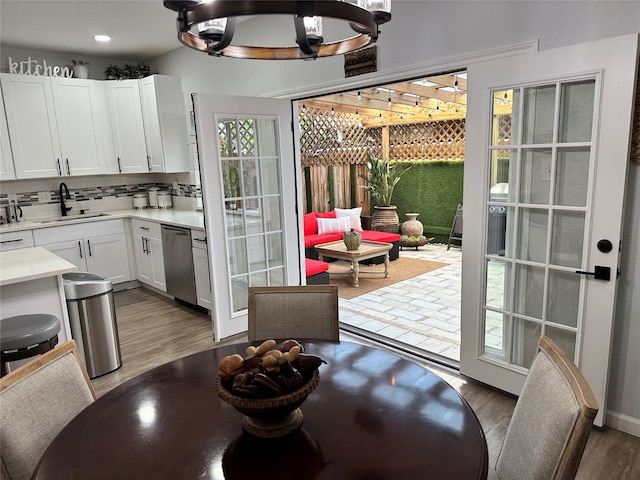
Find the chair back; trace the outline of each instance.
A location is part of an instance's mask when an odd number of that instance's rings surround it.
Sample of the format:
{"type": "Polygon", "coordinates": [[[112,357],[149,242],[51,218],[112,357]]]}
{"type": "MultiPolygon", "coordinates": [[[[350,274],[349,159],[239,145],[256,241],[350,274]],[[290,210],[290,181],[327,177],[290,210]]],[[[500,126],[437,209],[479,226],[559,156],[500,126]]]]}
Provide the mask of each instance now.
{"type": "Polygon", "coordinates": [[[304,338],[314,338],[338,341],[339,337],[338,298],[338,287],[333,285],[250,287],[248,291],[248,341],[271,339],[304,338]]]}
{"type": "Polygon", "coordinates": [[[0,379],[0,452],[3,474],[12,480],[30,479],[41,457],[53,439],[71,419],[96,399],[95,393],[75,343],[71,340],[43,354],[0,379]]]}
{"type": "Polygon", "coordinates": [[[496,473],[500,480],[516,479],[521,480],[538,479],[567,480],[575,477],[598,407],[596,400],[586,380],[571,359],[548,337],[542,336],[539,342],[537,355],[530,369],[521,394],[517,402],[496,466],[496,473]]]}

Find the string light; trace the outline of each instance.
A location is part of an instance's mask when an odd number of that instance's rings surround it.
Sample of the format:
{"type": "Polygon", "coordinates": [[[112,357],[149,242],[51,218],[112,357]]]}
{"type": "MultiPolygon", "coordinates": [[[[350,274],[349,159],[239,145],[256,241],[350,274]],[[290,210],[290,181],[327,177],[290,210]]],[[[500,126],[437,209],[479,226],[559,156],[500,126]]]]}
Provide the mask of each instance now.
{"type": "Polygon", "coordinates": [[[336,114],[335,113],[334,107],[332,104],[331,110],[331,114],[332,116],[336,114]]]}
{"type": "Polygon", "coordinates": [[[305,104],[303,103],[301,111],[304,115],[305,114],[307,110],[305,104]]]}
{"type": "Polygon", "coordinates": [[[362,100],[362,95],[360,91],[358,91],[357,96],[357,100],[360,100],[358,101],[362,100]]]}
{"type": "Polygon", "coordinates": [[[392,104],[391,95],[390,97],[390,93],[389,91],[388,102],[388,107],[391,108],[392,104]]]}
{"type": "Polygon", "coordinates": [[[417,109],[419,106],[419,101],[420,97],[418,97],[420,96],[416,97],[415,108],[417,109]]]}

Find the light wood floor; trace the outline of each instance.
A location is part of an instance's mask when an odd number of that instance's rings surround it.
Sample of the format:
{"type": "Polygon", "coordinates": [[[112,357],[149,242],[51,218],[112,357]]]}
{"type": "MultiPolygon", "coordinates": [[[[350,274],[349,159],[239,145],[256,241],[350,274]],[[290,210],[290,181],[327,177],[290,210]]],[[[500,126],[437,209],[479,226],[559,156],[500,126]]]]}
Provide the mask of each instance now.
{"type": "MultiPolygon", "coordinates": [[[[207,316],[143,288],[129,291],[145,300],[116,309],[123,361],[123,366],[117,371],[93,380],[98,396],[144,371],[184,356],[224,344],[246,341],[246,335],[241,335],[220,343],[213,343],[210,318],[207,316]]],[[[593,428],[576,478],[580,480],[636,480],[640,478],[640,438],[632,436],[610,428],[599,429],[593,428]]],[[[497,391],[444,368],[412,358],[438,374],[453,386],[467,401],[476,413],[483,427],[487,439],[490,463],[489,479],[496,479],[493,467],[501,446],[515,403],[515,397],[497,391]]],[[[341,332],[341,339],[366,343],[363,339],[341,332]]]]}

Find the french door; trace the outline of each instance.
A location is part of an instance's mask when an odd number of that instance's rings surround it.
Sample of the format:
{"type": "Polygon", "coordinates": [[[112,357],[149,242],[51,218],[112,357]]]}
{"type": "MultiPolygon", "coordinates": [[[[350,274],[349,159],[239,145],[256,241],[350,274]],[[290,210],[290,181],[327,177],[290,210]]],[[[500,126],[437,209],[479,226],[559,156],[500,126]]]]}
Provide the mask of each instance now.
{"type": "Polygon", "coordinates": [[[595,424],[603,425],[614,312],[628,152],[639,38],[632,35],[472,65],[468,69],[468,104],[464,199],[465,246],[463,250],[461,373],[518,395],[542,334],[551,337],[573,358],[586,377],[601,406],[595,424]]]}
{"type": "Polygon", "coordinates": [[[194,94],[193,99],[207,241],[213,300],[214,338],[218,340],[247,331],[247,294],[249,286],[300,284],[300,257],[297,225],[295,167],[293,148],[291,101],[275,99],[194,94]]]}

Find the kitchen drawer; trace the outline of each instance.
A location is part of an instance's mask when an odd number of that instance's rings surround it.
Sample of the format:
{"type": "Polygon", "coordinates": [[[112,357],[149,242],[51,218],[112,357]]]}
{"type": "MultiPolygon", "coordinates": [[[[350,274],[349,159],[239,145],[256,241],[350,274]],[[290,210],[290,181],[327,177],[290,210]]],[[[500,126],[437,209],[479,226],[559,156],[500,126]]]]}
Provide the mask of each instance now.
{"type": "Polygon", "coordinates": [[[21,231],[0,233],[0,251],[5,251],[31,247],[35,246],[33,235],[31,230],[23,230],[21,231]]]}
{"type": "Polygon", "coordinates": [[[137,219],[132,219],[132,231],[134,235],[139,234],[157,239],[161,239],[161,224],[156,222],[137,219]]]}
{"type": "Polygon", "coordinates": [[[207,249],[207,244],[206,235],[203,230],[195,229],[191,229],[192,247],[202,249],[207,249]]]}
{"type": "Polygon", "coordinates": [[[122,219],[105,220],[85,222],[62,226],[42,228],[34,230],[34,238],[36,245],[43,245],[94,237],[124,233],[124,224],[122,219]]]}

